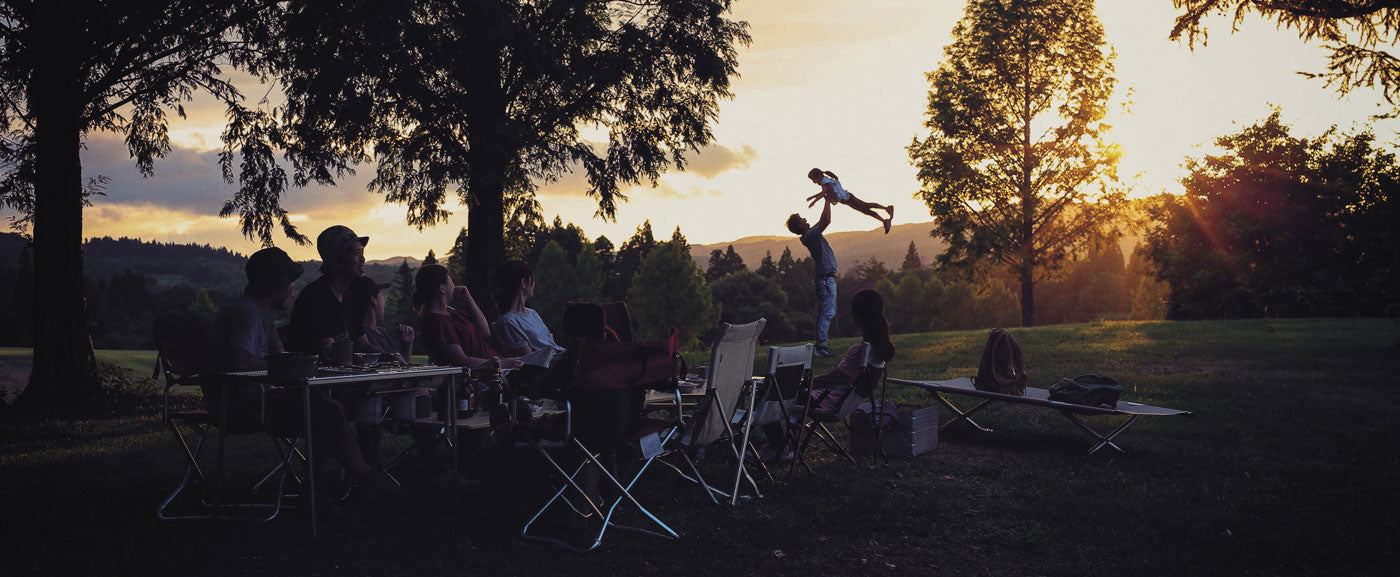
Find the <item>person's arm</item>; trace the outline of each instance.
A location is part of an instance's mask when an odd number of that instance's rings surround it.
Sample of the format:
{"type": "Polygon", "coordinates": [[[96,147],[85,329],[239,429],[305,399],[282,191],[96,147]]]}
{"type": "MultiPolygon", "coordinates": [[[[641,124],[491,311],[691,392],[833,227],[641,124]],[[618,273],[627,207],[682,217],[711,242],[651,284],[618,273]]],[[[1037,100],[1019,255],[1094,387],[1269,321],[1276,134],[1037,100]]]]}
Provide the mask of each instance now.
{"type": "Polygon", "coordinates": [[[483,313],[479,308],[466,286],[462,285],[456,285],[453,296],[454,304],[460,304],[468,315],[479,334],[488,339],[490,335],[490,328],[483,313]]]}
{"type": "Polygon", "coordinates": [[[410,364],[415,336],[415,332],[412,326],[404,324],[399,324],[397,328],[401,347],[400,356],[400,361],[406,364],[410,364]]]}
{"type": "Polygon", "coordinates": [[[819,233],[824,232],[824,229],[830,224],[831,218],[831,208],[832,202],[829,196],[825,200],[825,201],[820,220],[811,228],[819,233]]]}
{"type": "MultiPolygon", "coordinates": [[[[454,344],[444,345],[444,353],[449,363],[454,366],[471,367],[476,368],[489,362],[493,359],[480,358],[467,355],[460,345],[454,344]]],[[[519,368],[524,364],[517,358],[500,358],[499,360],[502,368],[519,368]]]]}

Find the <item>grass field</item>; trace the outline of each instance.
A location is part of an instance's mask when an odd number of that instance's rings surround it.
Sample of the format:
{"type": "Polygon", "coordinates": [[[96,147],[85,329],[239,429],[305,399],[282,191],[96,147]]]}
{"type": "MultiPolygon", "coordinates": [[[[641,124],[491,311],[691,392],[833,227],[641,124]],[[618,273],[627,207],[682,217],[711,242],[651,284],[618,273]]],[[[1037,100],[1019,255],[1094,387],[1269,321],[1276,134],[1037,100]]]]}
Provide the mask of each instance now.
{"type": "MultiPolygon", "coordinates": [[[[322,518],[322,539],[309,543],[300,513],[260,525],[226,522],[157,522],[154,507],[183,471],[175,448],[151,403],[111,419],[0,423],[0,555],[7,575],[383,575],[709,575],[719,570],[748,575],[1393,575],[1396,567],[1400,487],[1400,329],[1390,320],[1304,320],[1211,322],[1112,322],[1013,330],[1024,348],[1033,387],[1090,371],[1106,374],[1126,383],[1125,400],[1193,410],[1196,417],[1143,419],[1120,439],[1128,454],[1085,456],[1091,440],[1056,413],[1028,407],[995,407],[978,414],[993,433],[951,428],[931,453],[861,472],[822,453],[814,464],[818,475],[764,485],[767,497],[731,507],[709,505],[690,487],[657,474],[638,495],[684,536],[677,544],[628,533],[612,534],[602,550],[583,557],[519,539],[521,517],[546,497],[541,469],[525,466],[494,474],[478,467],[461,511],[453,511],[447,490],[410,484],[409,497],[389,506],[353,502],[322,518]]],[[[898,336],[891,376],[910,379],[946,378],[973,374],[984,333],[973,331],[898,336]]],[[[121,352],[102,356],[149,376],[151,354],[121,352]]],[[[901,403],[933,404],[922,392],[890,387],[901,403]]],[[[15,363],[22,353],[0,350],[0,363],[15,363]]],[[[706,362],[699,352],[688,359],[692,366],[706,362]]]]}

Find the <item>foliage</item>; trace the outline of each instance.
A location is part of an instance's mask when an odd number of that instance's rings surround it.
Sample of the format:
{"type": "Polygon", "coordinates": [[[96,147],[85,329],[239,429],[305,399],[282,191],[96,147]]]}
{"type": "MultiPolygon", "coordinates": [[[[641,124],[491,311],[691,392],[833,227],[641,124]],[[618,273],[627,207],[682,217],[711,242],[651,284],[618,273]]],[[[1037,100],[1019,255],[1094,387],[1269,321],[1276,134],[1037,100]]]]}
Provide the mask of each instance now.
{"type": "Polygon", "coordinates": [[[742,259],[730,244],[726,251],[721,252],[718,248],[712,251],[705,273],[705,281],[711,282],[728,275],[748,270],[742,259]]]}
{"type": "Polygon", "coordinates": [[[657,244],[654,239],[651,225],[648,219],[638,227],[635,233],[617,250],[614,271],[615,277],[608,279],[613,281],[611,289],[606,295],[613,300],[623,300],[630,291],[632,284],[632,279],[645,259],[657,244]]]}
{"type": "Polygon", "coordinates": [[[794,259],[790,249],[785,248],[776,265],[777,284],[788,297],[786,313],[792,324],[794,332],[801,337],[815,335],[815,314],[817,303],[813,280],[814,264],[810,257],[805,257],[800,260],[794,259]]]}
{"type": "Polygon", "coordinates": [[[1112,57],[1090,0],[972,0],[955,28],[939,68],[927,76],[932,85],[925,124],[931,134],[907,147],[923,187],[918,193],[936,218],[934,233],[950,244],[938,260],[944,267],[970,267],[990,261],[1017,271],[1021,285],[1022,325],[1034,324],[1034,284],[1065,261],[1076,257],[1092,244],[1112,237],[1110,222],[1125,196],[1113,188],[1119,151],[1105,139],[1110,127],[1103,122],[1114,85],[1112,57]]]}
{"type": "Polygon", "coordinates": [[[911,241],[908,248],[908,251],[901,265],[900,272],[906,272],[921,269],[923,264],[914,242],[911,241]]]}
{"type": "Polygon", "coordinates": [[[577,257],[573,259],[558,242],[550,241],[545,246],[534,268],[536,282],[534,296],[530,304],[540,315],[548,327],[561,328],[566,302],[598,302],[601,294],[603,275],[600,263],[590,243],[581,247],[577,257]]]}
{"type": "Polygon", "coordinates": [[[771,251],[767,251],[756,272],[760,275],[771,280],[775,280],[778,274],[777,265],[772,256],[771,251]]]}
{"type": "Polygon", "coordinates": [[[444,222],[449,193],[469,207],[466,268],[484,273],[468,279],[475,295],[492,295],[494,267],[506,253],[504,233],[511,206],[532,200],[538,184],[578,170],[588,178],[588,194],[598,202],[600,217],[612,218],[624,186],[652,181],[671,166],[685,167],[685,154],[712,141],[711,124],[736,72],[738,49],[749,42],[746,24],[729,18],[729,0],[591,1],[557,0],[433,0],[347,4],[331,0],[307,1],[289,22],[284,44],[285,140],[299,179],[326,179],[357,162],[375,162],[371,189],[408,208],[407,222],[420,228],[444,222]],[[586,138],[584,126],[603,132],[601,142],[586,138]]]}
{"type": "Polygon", "coordinates": [[[1385,100],[1394,107],[1400,104],[1400,61],[1386,49],[1400,41],[1400,7],[1392,0],[1173,0],[1174,6],[1182,11],[1176,20],[1169,37],[1176,41],[1185,36],[1188,46],[1206,45],[1207,32],[1202,20],[1213,14],[1232,14],[1234,30],[1253,13],[1274,22],[1279,28],[1295,30],[1305,42],[1320,41],[1330,53],[1325,72],[1303,72],[1306,76],[1324,79],[1325,86],[1345,95],[1357,88],[1379,87],[1385,100]]]}
{"type": "Polygon", "coordinates": [[[787,305],[787,296],[775,282],[754,272],[743,270],[718,278],[708,285],[714,301],[720,307],[720,321],[733,324],[742,324],[752,322],[762,317],[767,319],[761,338],[765,342],[775,343],[792,341],[799,337],[793,330],[792,324],[786,313],[787,305]]]}
{"type": "Polygon", "coordinates": [[[446,253],[446,260],[444,264],[452,278],[459,281],[467,277],[467,270],[465,267],[465,257],[467,250],[469,241],[466,227],[461,227],[453,245],[446,253]]]}
{"type": "Polygon", "coordinates": [[[677,244],[668,241],[657,244],[641,263],[626,298],[640,339],[647,340],[662,338],[673,327],[680,329],[680,343],[683,348],[692,348],[698,344],[700,335],[716,326],[721,313],[714,303],[709,289],[705,286],[701,272],[687,251],[677,244]]]}
{"type": "Polygon", "coordinates": [[[1394,153],[1378,149],[1370,132],[1340,135],[1333,129],[1313,139],[1293,137],[1277,109],[1264,120],[1215,141],[1224,153],[1188,160],[1184,196],[1160,198],[1152,219],[1160,224],[1148,232],[1147,253],[1156,266],[1159,278],[1171,287],[1167,318],[1387,314],[1400,294],[1400,244],[1396,193],[1400,188],[1400,169],[1394,153]]]}

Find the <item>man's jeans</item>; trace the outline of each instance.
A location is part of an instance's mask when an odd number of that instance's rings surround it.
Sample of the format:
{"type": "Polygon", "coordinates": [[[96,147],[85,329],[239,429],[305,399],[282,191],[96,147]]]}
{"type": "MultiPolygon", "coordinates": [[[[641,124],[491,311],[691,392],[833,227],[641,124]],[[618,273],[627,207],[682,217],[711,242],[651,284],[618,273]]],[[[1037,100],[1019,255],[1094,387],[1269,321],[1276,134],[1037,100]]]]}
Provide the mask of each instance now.
{"type": "Polygon", "coordinates": [[[815,280],[815,290],[818,301],[818,313],[816,321],[816,346],[826,346],[830,324],[836,313],[836,295],[837,281],[835,277],[828,276],[815,280]]]}

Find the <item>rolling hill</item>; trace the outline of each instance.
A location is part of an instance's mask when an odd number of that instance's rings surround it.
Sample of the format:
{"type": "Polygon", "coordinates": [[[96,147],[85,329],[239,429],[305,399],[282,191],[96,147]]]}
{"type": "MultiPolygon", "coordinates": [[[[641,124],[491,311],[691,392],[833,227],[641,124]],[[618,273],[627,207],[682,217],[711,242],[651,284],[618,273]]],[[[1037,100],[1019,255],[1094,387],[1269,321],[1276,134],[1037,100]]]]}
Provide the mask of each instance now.
{"type": "MultiPolygon", "coordinates": [[[[932,226],[931,222],[894,225],[888,235],[878,228],[867,231],[839,232],[825,235],[837,258],[839,270],[845,271],[874,257],[885,263],[887,267],[897,270],[903,261],[910,242],[914,243],[924,265],[929,265],[935,256],[942,253],[946,245],[941,240],[928,236],[932,226]]],[[[691,255],[702,269],[707,266],[713,249],[723,251],[731,244],[751,271],[757,268],[767,252],[771,251],[774,259],[778,259],[785,248],[790,248],[794,257],[800,259],[810,255],[795,236],[760,236],[746,237],[730,242],[691,245],[691,255]]]]}

